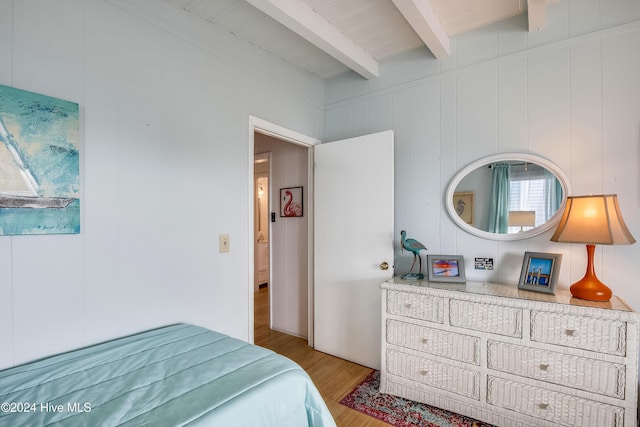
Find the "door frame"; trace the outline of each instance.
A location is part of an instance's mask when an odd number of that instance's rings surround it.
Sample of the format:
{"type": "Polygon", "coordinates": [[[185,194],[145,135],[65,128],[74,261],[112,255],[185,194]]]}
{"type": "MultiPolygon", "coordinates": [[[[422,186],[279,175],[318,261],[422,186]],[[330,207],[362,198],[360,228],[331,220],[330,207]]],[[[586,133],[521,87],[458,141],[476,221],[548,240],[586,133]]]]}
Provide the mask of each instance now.
{"type": "Polygon", "coordinates": [[[247,284],[249,292],[248,305],[248,342],[254,343],[254,243],[255,239],[254,226],[254,179],[254,150],[255,146],[254,133],[260,133],[294,144],[308,148],[308,177],[307,202],[305,206],[305,212],[308,216],[308,293],[307,309],[308,313],[308,345],[313,347],[314,338],[313,333],[314,327],[313,320],[314,316],[313,305],[314,274],[313,263],[314,255],[313,226],[314,216],[313,200],[314,196],[313,187],[313,146],[322,143],[319,140],[249,114],[248,139],[248,216],[248,277],[247,284]]]}

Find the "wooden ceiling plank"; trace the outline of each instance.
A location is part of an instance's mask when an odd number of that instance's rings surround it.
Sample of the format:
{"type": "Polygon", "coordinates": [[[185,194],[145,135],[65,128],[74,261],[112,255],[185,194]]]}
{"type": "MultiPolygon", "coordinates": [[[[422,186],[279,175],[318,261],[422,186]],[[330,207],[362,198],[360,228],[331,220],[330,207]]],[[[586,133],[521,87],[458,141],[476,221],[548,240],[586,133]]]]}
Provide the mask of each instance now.
{"type": "Polygon", "coordinates": [[[420,38],[438,60],[450,55],[450,45],[449,38],[441,23],[430,4],[429,0],[393,0],[393,2],[420,38]]]}
{"type": "Polygon", "coordinates": [[[351,40],[307,5],[299,0],[246,0],[252,5],[293,31],[305,39],[359,74],[368,79],[379,77],[379,64],[372,56],[351,40]]]}

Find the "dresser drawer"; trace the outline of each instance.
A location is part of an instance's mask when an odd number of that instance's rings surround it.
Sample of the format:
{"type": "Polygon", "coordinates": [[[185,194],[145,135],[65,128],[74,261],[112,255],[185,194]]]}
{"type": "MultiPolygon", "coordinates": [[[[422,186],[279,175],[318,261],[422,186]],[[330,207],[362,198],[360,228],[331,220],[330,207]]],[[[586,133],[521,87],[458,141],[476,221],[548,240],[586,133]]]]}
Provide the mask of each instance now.
{"type": "Polygon", "coordinates": [[[626,322],[618,321],[538,311],[532,311],[531,316],[531,339],[535,341],[594,351],[602,353],[624,356],[626,355],[626,322]]]}
{"type": "Polygon", "coordinates": [[[387,320],[386,341],[390,344],[421,351],[426,353],[443,357],[449,359],[477,365],[480,363],[480,345],[479,338],[475,337],[412,324],[393,320],[387,320]]]}
{"type": "Polygon", "coordinates": [[[551,391],[517,382],[488,376],[487,400],[489,404],[565,426],[598,427],[622,427],[624,423],[624,408],[605,404],[585,399],[562,393],[551,391]]]}
{"type": "Polygon", "coordinates": [[[433,387],[452,392],[472,399],[479,400],[479,380],[480,376],[479,372],[435,361],[387,349],[386,366],[388,373],[433,387]]]}
{"type": "Polygon", "coordinates": [[[443,315],[444,299],[439,297],[389,290],[387,293],[387,312],[391,314],[439,323],[443,324],[443,315]]]}
{"type": "Polygon", "coordinates": [[[450,323],[453,326],[518,338],[522,338],[522,309],[496,305],[457,300],[450,300],[450,323]]]}
{"type": "Polygon", "coordinates": [[[609,396],[624,399],[625,387],[625,367],[618,364],[537,349],[496,341],[489,340],[487,363],[488,368],[521,376],[609,396]]]}

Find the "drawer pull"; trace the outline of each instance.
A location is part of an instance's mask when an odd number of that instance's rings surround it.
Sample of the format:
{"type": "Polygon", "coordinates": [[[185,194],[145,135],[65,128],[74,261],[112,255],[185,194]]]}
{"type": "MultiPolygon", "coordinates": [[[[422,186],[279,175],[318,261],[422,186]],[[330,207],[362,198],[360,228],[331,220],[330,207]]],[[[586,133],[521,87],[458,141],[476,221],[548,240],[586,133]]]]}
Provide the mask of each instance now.
{"type": "Polygon", "coordinates": [[[545,410],[547,409],[549,405],[546,403],[541,403],[538,405],[540,409],[545,410]]]}
{"type": "Polygon", "coordinates": [[[422,370],[418,372],[423,376],[424,376],[428,375],[429,371],[425,370],[422,370]]]}
{"type": "Polygon", "coordinates": [[[407,303],[403,304],[404,307],[408,309],[409,309],[413,306],[412,305],[411,303],[407,303]]]}
{"type": "Polygon", "coordinates": [[[547,364],[540,364],[539,367],[541,371],[548,371],[549,365],[547,364]]]}
{"type": "Polygon", "coordinates": [[[566,335],[569,336],[574,336],[575,330],[567,329],[565,332],[566,335]]]}
{"type": "Polygon", "coordinates": [[[428,343],[428,339],[427,338],[423,338],[420,340],[422,344],[426,344],[428,343]]]}

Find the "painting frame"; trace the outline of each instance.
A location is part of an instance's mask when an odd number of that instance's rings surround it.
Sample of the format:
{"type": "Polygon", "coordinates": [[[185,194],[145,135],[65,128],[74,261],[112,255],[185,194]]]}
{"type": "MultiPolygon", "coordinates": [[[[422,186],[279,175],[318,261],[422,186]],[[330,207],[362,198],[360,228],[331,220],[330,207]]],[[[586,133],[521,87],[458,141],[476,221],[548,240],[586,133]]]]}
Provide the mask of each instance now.
{"type": "Polygon", "coordinates": [[[466,283],[466,278],[464,261],[464,257],[461,255],[428,255],[427,258],[428,280],[432,282],[462,283],[466,283]],[[447,265],[447,267],[443,267],[443,265],[447,265]]]}
{"type": "Polygon", "coordinates": [[[453,203],[454,209],[460,218],[469,225],[473,225],[474,221],[474,191],[462,191],[460,192],[454,192],[453,197],[453,203]]]}
{"type": "Polygon", "coordinates": [[[280,189],[280,217],[286,218],[303,217],[304,212],[303,205],[303,186],[297,186],[295,187],[286,187],[280,189]]]}
{"type": "Polygon", "coordinates": [[[78,103],[0,84],[0,235],[29,235],[80,234],[80,109],[78,103]]]}
{"type": "Polygon", "coordinates": [[[560,267],[562,258],[562,254],[554,253],[532,252],[526,251],[524,255],[518,287],[520,289],[555,295],[560,267]]]}

